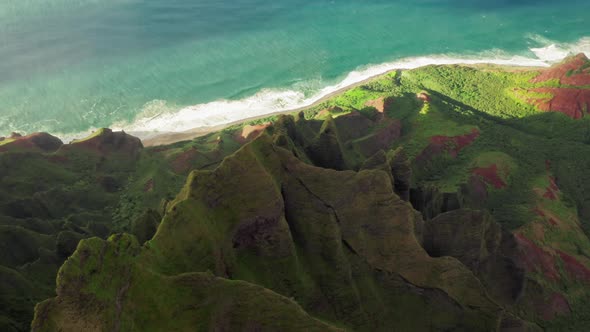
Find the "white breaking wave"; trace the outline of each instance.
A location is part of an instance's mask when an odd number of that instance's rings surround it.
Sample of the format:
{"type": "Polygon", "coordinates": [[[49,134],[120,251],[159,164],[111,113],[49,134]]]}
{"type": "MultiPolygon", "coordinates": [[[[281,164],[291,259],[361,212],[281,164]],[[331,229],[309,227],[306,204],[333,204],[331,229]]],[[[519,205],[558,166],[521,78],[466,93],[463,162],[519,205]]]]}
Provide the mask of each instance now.
{"type": "Polygon", "coordinates": [[[558,61],[562,59],[568,55],[569,51],[560,48],[554,44],[549,45],[549,46],[541,48],[531,48],[531,50],[539,59],[543,59],[546,61],[558,61]]]}
{"type": "Polygon", "coordinates": [[[531,48],[530,50],[534,53],[537,58],[550,63],[561,61],[565,57],[569,55],[583,53],[590,56],[590,37],[585,37],[574,43],[554,43],[540,36],[531,36],[531,39],[542,42],[550,45],[539,48],[531,48]]]}
{"type": "MultiPolygon", "coordinates": [[[[335,92],[373,77],[398,69],[404,70],[417,68],[429,65],[472,64],[489,64],[534,67],[547,67],[571,54],[584,53],[590,57],[590,38],[582,38],[577,43],[567,44],[552,43],[545,47],[539,48],[530,48],[532,57],[518,56],[510,56],[499,50],[492,50],[473,57],[457,57],[445,55],[406,58],[397,61],[368,66],[353,71],[337,84],[325,87],[310,97],[306,97],[304,93],[300,91],[287,89],[264,89],[252,96],[239,100],[220,100],[178,109],[169,105],[164,101],[153,101],[147,104],[133,123],[120,123],[113,126],[115,130],[124,130],[142,138],[147,138],[161,133],[182,132],[190,130],[212,128],[231,124],[239,121],[263,116],[281,112],[287,112],[312,105],[323,98],[335,92]]],[[[73,138],[69,134],[67,138],[73,138]]]]}

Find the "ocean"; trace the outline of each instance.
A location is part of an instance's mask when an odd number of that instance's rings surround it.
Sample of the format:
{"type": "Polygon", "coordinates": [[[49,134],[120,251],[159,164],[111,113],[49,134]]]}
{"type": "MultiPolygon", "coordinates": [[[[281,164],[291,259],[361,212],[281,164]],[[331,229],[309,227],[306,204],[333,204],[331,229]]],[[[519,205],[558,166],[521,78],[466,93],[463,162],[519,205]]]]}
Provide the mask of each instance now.
{"type": "Polygon", "coordinates": [[[143,135],[220,125],[247,118],[308,105],[326,95],[346,86],[395,68],[413,68],[428,64],[488,62],[519,65],[547,66],[569,54],[584,52],[590,56],[590,1],[586,0],[403,0],[271,0],[3,0],[0,4],[0,136],[16,131],[23,133],[47,131],[69,139],[102,127],[121,129],[143,135]]]}

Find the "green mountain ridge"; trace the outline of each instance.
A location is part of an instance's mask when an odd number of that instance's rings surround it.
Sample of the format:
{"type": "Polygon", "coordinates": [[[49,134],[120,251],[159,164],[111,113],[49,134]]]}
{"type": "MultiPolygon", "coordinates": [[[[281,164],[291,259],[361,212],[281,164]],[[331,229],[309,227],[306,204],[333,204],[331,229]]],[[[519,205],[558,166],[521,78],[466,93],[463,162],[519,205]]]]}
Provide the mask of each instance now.
{"type": "Polygon", "coordinates": [[[288,330],[504,331],[581,330],[590,326],[590,190],[590,178],[585,171],[590,166],[589,61],[581,54],[547,70],[490,66],[432,66],[390,73],[294,115],[276,116],[237,126],[186,142],[146,148],[135,137],[102,129],[87,139],[65,144],[46,133],[0,139],[0,240],[0,330],[28,330],[31,319],[33,331],[288,330]]]}

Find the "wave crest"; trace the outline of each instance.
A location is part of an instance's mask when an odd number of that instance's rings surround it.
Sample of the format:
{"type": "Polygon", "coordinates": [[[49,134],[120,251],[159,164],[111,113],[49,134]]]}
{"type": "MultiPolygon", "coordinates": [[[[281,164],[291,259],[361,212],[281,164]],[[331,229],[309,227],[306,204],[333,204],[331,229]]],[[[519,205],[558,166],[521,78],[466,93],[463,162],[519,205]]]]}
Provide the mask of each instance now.
{"type": "Polygon", "coordinates": [[[304,93],[301,88],[301,83],[294,85],[292,89],[264,89],[249,97],[238,100],[221,100],[180,108],[160,100],[153,101],[145,105],[143,110],[132,123],[121,123],[113,125],[115,129],[124,129],[142,138],[147,138],[161,133],[182,132],[190,130],[200,130],[227,125],[240,121],[281,112],[286,112],[301,108],[310,106],[325,97],[336,92],[369,79],[397,69],[407,70],[432,65],[471,64],[491,64],[516,66],[547,67],[571,54],[578,53],[584,53],[590,56],[590,38],[586,37],[575,43],[555,43],[538,36],[530,37],[538,43],[542,41],[547,46],[535,48],[530,48],[531,57],[521,56],[512,56],[500,50],[492,50],[471,56],[438,55],[406,58],[391,62],[374,65],[365,66],[349,73],[346,77],[336,84],[327,86],[312,94],[304,93]]]}

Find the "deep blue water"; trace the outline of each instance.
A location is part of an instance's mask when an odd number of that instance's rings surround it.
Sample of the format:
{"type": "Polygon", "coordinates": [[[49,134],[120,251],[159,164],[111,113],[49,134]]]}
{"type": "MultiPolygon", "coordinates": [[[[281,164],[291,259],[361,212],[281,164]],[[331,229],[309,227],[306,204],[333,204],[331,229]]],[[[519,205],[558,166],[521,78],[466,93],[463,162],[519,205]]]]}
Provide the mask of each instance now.
{"type": "Polygon", "coordinates": [[[437,59],[463,58],[476,59],[517,59],[525,65],[526,59],[547,60],[572,52],[590,51],[590,1],[476,0],[356,0],[205,0],[5,0],[0,3],[0,136],[11,131],[49,131],[67,135],[107,126],[123,127],[135,130],[179,130],[220,123],[248,116],[305,104],[344,80],[353,70],[358,75],[348,76],[348,83],[384,69],[372,66],[421,56],[437,59]]]}

